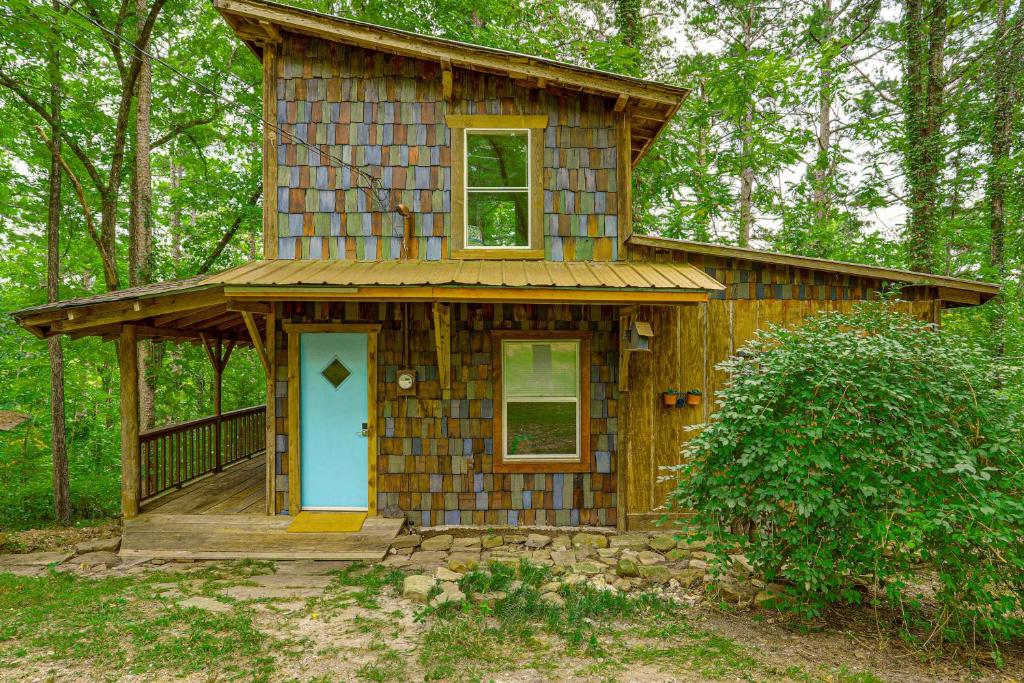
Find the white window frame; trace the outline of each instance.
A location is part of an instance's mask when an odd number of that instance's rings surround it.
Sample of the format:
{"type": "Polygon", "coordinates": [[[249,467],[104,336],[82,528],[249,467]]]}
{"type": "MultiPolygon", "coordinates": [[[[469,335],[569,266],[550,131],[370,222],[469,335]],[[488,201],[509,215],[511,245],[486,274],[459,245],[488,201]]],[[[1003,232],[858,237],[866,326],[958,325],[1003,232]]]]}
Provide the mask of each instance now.
{"type": "Polygon", "coordinates": [[[538,339],[502,339],[501,344],[501,391],[502,403],[500,407],[502,414],[501,452],[503,461],[510,463],[535,462],[570,463],[582,463],[581,437],[582,401],[581,380],[582,345],[580,339],[553,338],[547,339],[538,339]],[[505,366],[506,349],[508,345],[535,345],[538,344],[572,344],[575,349],[575,365],[574,374],[575,396],[515,396],[511,402],[506,384],[508,375],[505,366]],[[507,408],[509,402],[520,403],[565,403],[574,402],[576,408],[575,441],[575,454],[511,454],[507,453],[508,443],[508,430],[509,424],[507,408]]]}
{"type": "Polygon", "coordinates": [[[469,250],[489,251],[500,250],[530,250],[534,248],[532,244],[532,179],[532,148],[534,131],[529,128],[505,127],[474,127],[463,130],[463,218],[463,248],[469,250]],[[526,187],[513,187],[495,188],[470,186],[468,165],[469,151],[468,139],[470,134],[489,132],[526,132],[526,187]],[[512,192],[519,193],[525,190],[527,195],[526,213],[527,223],[526,227],[527,237],[527,245],[471,245],[469,238],[470,223],[469,218],[469,196],[471,192],[512,192]]]}

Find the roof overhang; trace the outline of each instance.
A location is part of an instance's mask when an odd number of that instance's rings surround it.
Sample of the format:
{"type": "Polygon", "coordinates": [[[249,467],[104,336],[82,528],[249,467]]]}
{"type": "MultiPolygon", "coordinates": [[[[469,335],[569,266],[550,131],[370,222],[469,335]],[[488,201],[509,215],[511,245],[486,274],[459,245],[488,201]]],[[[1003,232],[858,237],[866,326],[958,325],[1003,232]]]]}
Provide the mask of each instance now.
{"type": "Polygon", "coordinates": [[[890,268],[793,255],[740,247],[634,234],[627,239],[629,245],[654,249],[706,255],[795,267],[809,270],[848,275],[900,283],[905,287],[932,287],[936,289],[935,297],[948,306],[979,305],[999,294],[1001,287],[995,284],[965,279],[890,268]]]}
{"type": "Polygon", "coordinates": [[[707,301],[709,291],[721,291],[725,287],[695,267],[685,264],[606,262],[581,263],[502,261],[393,261],[377,262],[294,260],[256,261],[215,275],[124,290],[29,308],[12,314],[18,323],[41,338],[57,335],[117,337],[123,325],[133,324],[139,338],[193,341],[216,337],[242,344],[250,343],[252,331],[264,335],[266,317],[273,301],[381,301],[572,304],[587,305],[673,305],[707,301]]]}
{"type": "Polygon", "coordinates": [[[213,0],[213,4],[236,34],[258,55],[262,55],[264,45],[281,43],[283,32],[292,33],[438,63],[442,71],[457,68],[501,75],[515,80],[524,86],[598,95],[614,100],[614,110],[627,112],[631,126],[632,161],[635,165],[675,114],[689,93],[689,89],[602,71],[549,59],[423,35],[293,7],[265,0],[213,0]]]}

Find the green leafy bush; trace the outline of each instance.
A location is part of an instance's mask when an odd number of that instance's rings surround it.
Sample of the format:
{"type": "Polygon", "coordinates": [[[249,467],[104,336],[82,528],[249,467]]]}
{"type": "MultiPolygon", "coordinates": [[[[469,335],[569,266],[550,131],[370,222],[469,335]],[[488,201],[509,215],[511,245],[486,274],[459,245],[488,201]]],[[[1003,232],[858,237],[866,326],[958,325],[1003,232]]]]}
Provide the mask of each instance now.
{"type": "Polygon", "coordinates": [[[860,603],[870,586],[878,586],[907,621],[928,614],[933,644],[944,639],[992,643],[1024,633],[1024,496],[1019,373],[972,344],[876,303],[860,303],[849,314],[827,313],[811,318],[796,330],[769,328],[723,367],[732,374],[713,422],[686,445],[678,483],[669,500],[674,508],[696,511],[695,523],[706,533],[722,567],[737,547],[766,579],[791,584],[793,607],[810,618],[834,602],[860,603]],[[937,575],[933,610],[925,609],[911,581],[919,583],[921,562],[937,575]]]}

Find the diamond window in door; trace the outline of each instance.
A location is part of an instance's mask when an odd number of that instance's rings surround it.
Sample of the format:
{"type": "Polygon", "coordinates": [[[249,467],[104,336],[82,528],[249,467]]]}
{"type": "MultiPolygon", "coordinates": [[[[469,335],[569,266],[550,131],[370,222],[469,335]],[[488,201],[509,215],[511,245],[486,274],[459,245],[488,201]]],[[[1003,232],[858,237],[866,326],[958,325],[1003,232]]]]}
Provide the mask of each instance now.
{"type": "Polygon", "coordinates": [[[336,357],[321,371],[322,376],[336,389],[351,375],[351,371],[336,357]]]}

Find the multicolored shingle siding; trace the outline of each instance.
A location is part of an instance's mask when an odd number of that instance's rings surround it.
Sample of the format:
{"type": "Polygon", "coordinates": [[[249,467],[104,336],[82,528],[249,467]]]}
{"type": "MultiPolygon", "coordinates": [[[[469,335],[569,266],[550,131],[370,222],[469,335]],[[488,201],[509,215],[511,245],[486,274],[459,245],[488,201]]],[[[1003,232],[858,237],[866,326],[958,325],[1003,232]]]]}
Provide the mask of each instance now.
{"type": "MultiPolygon", "coordinates": [[[[618,431],[617,336],[618,317],[614,307],[511,304],[453,304],[451,327],[451,398],[441,398],[430,304],[409,304],[409,365],[417,370],[416,396],[398,395],[396,372],[406,365],[403,350],[403,306],[396,303],[294,303],[281,304],[282,322],[380,323],[377,360],[377,506],[379,514],[402,515],[415,525],[616,525],[616,456],[618,431]],[[590,332],[590,433],[591,471],[579,473],[494,473],[492,351],[492,330],[577,330],[590,332]]],[[[276,389],[276,512],[288,512],[288,382],[278,381],[276,389]]],[[[277,377],[287,377],[287,336],[279,324],[276,341],[277,377]]]]}
{"type": "Polygon", "coordinates": [[[445,123],[445,114],[544,114],[550,117],[544,140],[544,250],[550,260],[614,260],[617,255],[616,135],[610,99],[578,94],[557,95],[547,91],[522,87],[510,78],[454,69],[451,101],[443,97],[439,64],[288,34],[278,61],[277,122],[282,131],[277,151],[277,258],[386,260],[399,257],[404,224],[396,205],[410,206],[414,219],[413,257],[434,260],[449,257],[451,193],[450,130],[445,123]]]}

